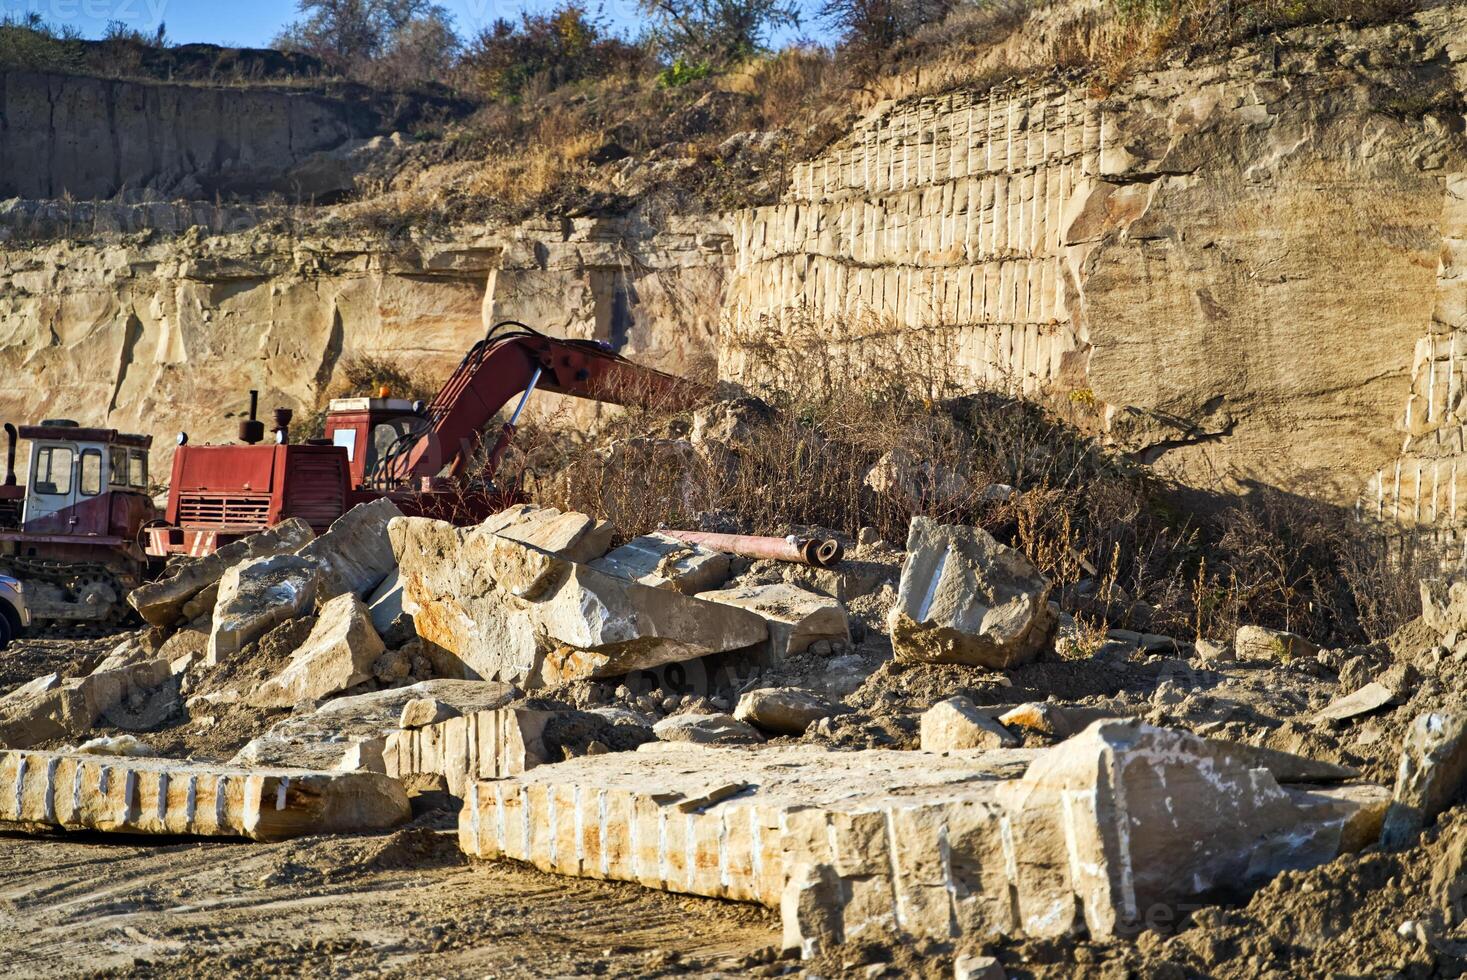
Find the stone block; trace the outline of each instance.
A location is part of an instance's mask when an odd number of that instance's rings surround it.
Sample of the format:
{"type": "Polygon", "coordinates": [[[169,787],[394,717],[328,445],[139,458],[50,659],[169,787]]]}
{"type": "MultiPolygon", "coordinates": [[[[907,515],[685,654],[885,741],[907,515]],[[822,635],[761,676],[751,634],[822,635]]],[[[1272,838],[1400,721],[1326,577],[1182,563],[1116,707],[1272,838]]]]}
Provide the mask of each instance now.
{"type": "Polygon", "coordinates": [[[1398,700],[1396,693],[1389,687],[1379,682],[1372,681],[1352,692],[1334,699],[1314,716],[1316,721],[1341,721],[1365,715],[1390,705],[1398,700]]]}
{"type": "MultiPolygon", "coordinates": [[[[540,765],[560,761],[560,756],[545,742],[545,734],[558,712],[518,708],[498,708],[464,713],[424,725],[405,727],[387,736],[383,751],[384,771],[399,778],[415,774],[432,774],[444,777],[449,793],[462,799],[470,782],[518,776],[540,765]]],[[[408,704],[423,704],[422,698],[408,704]]]]}
{"type": "Polygon", "coordinates": [[[590,567],[614,576],[656,588],[670,588],[691,595],[721,587],[730,577],[731,556],[698,547],[664,534],[653,534],[636,538],[590,563],[590,567]]]}
{"type": "Polygon", "coordinates": [[[384,497],[358,505],[332,523],[327,531],[295,552],[313,562],[321,572],[317,598],[323,601],[348,593],[361,598],[367,598],[397,565],[387,534],[388,521],[403,514],[392,501],[384,497]]]}
{"type": "Polygon", "coordinates": [[[1002,670],[1031,660],[1045,647],[1057,621],[1048,604],[1050,586],[1023,554],[998,543],[983,529],[939,524],[925,517],[915,517],[911,523],[897,601],[887,616],[897,658],[940,663],[957,663],[1002,670]]]}
{"type": "Polygon", "coordinates": [[[214,610],[206,661],[214,666],[285,621],[308,613],[315,602],[320,572],[311,561],[292,554],[278,554],[273,556],[249,559],[226,570],[219,580],[219,591],[214,610]]]}
{"type": "Polygon", "coordinates": [[[1081,928],[1105,937],[1159,903],[1177,904],[1261,882],[1285,868],[1307,868],[1372,841],[1388,798],[1385,788],[1360,784],[1328,790],[1288,788],[1228,749],[1184,733],[1107,720],[1052,750],[1005,749],[946,755],[885,751],[829,752],[811,745],[699,746],[652,743],[638,751],[574,759],[505,779],[471,783],[460,819],[460,844],[470,856],[525,860],[546,870],[631,881],[679,892],[758,902],[781,910],[787,945],[808,955],[859,935],[866,941],[1063,936],[1081,928]]]}
{"type": "Polygon", "coordinates": [[[218,583],[227,570],[247,560],[292,553],[303,547],[315,536],[305,520],[291,519],[267,530],[221,547],[212,555],[177,565],[176,570],[159,580],[141,585],[128,596],[128,601],[149,624],[162,627],[172,626],[180,619],[185,605],[199,593],[218,583]]]}
{"type": "Polygon", "coordinates": [[[387,771],[384,755],[389,737],[398,731],[402,712],[409,702],[423,698],[437,699],[465,713],[502,707],[519,694],[509,685],[491,682],[438,679],[420,682],[411,686],[334,699],[311,713],[283,719],[239,750],[230,763],[240,765],[303,768],[325,771],[387,771]]]}
{"type": "Polygon", "coordinates": [[[1467,788],[1467,720],[1460,714],[1448,712],[1429,712],[1418,717],[1406,734],[1393,797],[1385,816],[1380,845],[1386,849],[1402,849],[1413,845],[1421,831],[1431,824],[1444,809],[1461,801],[1467,788]]]}
{"type": "Polygon", "coordinates": [[[281,673],[265,682],[247,700],[256,707],[289,707],[303,701],[315,701],[347,690],[372,679],[374,662],[386,651],[384,645],[373,626],[367,608],[354,592],[346,591],[324,603],[309,635],[281,673]]]}
{"type": "Polygon", "coordinates": [[[938,703],[923,714],[920,721],[920,743],[922,751],[937,752],[1017,747],[1020,741],[1001,724],[978,710],[969,698],[958,696],[938,703]]]}
{"type": "Polygon", "coordinates": [[[389,527],[404,586],[404,604],[440,674],[500,680],[534,689],[576,679],[614,676],[716,653],[744,649],[763,643],[770,633],[763,618],[745,610],[631,582],[500,536],[482,527],[457,529],[445,523],[417,518],[395,519],[389,527]]]}
{"type": "Polygon", "coordinates": [[[1237,628],[1233,646],[1236,660],[1266,660],[1285,662],[1297,658],[1314,656],[1318,651],[1318,647],[1306,639],[1295,634],[1259,626],[1247,625],[1237,628]]]}
{"type": "Polygon", "coordinates": [[[110,670],[100,670],[82,678],[62,679],[55,673],[36,678],[0,699],[0,746],[13,749],[24,749],[44,741],[83,736],[107,713],[134,695],[149,692],[171,683],[172,675],[168,659],[154,658],[110,670]]]}
{"type": "Polygon", "coordinates": [[[767,655],[771,662],[778,662],[793,654],[803,652],[820,640],[850,644],[848,616],[840,601],[785,583],[767,585],[751,585],[699,593],[700,599],[748,610],[760,616],[768,625],[769,637],[767,655]]]}
{"type": "Polygon", "coordinates": [[[763,737],[750,725],[727,714],[718,713],[704,715],[692,714],[674,715],[657,722],[652,728],[657,739],[666,742],[693,743],[703,745],[726,744],[744,744],[764,741],[763,737]]]}
{"type": "Polygon", "coordinates": [[[734,712],[734,718],[753,725],[762,731],[777,735],[802,735],[811,723],[830,716],[845,713],[847,709],[814,692],[801,688],[764,688],[746,692],[740,698],[734,712]]]}
{"type": "Polygon", "coordinates": [[[615,527],[609,521],[600,521],[583,514],[572,512],[563,513],[556,509],[525,504],[515,506],[490,517],[481,525],[481,529],[556,555],[567,560],[584,564],[603,557],[607,552],[615,535],[615,527]]]}
{"type": "Polygon", "coordinates": [[[367,773],[326,773],[295,770],[255,769],[163,759],[119,757],[68,752],[3,751],[0,760],[0,823],[12,829],[55,828],[136,834],[239,837],[267,841],[324,833],[349,833],[390,828],[407,821],[412,814],[402,787],[393,778],[367,773]]]}

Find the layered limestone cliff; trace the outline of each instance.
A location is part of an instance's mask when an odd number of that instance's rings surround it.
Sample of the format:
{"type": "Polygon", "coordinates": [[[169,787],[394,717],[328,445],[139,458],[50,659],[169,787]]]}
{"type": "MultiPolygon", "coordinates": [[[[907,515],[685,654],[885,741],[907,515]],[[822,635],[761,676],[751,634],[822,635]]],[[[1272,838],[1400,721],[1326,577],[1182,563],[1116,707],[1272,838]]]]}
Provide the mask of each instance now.
{"type": "MultiPolygon", "coordinates": [[[[554,219],[512,228],[460,227],[396,240],[288,232],[249,206],[195,202],[103,204],[19,200],[0,204],[0,414],[19,421],[58,415],[150,431],[166,442],[179,427],[199,438],[228,437],[246,388],[262,388],[265,403],[314,410],[351,354],[376,355],[441,378],[490,324],[510,317],[562,336],[594,337],[654,366],[683,372],[716,355],[721,373],[736,380],[789,382],[904,362],[966,387],[994,386],[1046,400],[1137,458],[1209,489],[1261,483],[1359,505],[1362,514],[1449,529],[1467,512],[1467,244],[1467,7],[1457,2],[1379,27],[1329,25],[1288,31],[1205,59],[1144,72],[1107,93],[1053,76],[882,104],[823,155],[796,168],[783,198],[771,206],[719,217],[554,219]]],[[[73,143],[110,129],[78,117],[73,143]]]]}
{"type": "Polygon", "coordinates": [[[307,198],[317,190],[309,174],[293,175],[292,171],[314,155],[378,135],[386,124],[382,113],[366,102],[344,100],[308,91],[166,84],[18,71],[0,71],[0,197],[105,199],[131,188],[176,196],[208,198],[274,192],[307,198]]]}
{"type": "Polygon", "coordinates": [[[316,409],[343,364],[353,355],[376,356],[428,378],[444,379],[490,323],[516,318],[555,335],[600,339],[643,362],[681,373],[712,359],[726,238],[714,221],[655,232],[627,222],[584,219],[509,229],[460,229],[451,240],[385,245],[378,240],[304,239],[259,231],[210,237],[199,231],[156,241],[103,244],[60,242],[0,252],[0,417],[18,421],[65,417],[158,435],[157,472],[165,472],[174,432],[187,429],[195,440],[230,439],[250,388],[260,389],[263,407],[287,406],[302,414],[316,409]]]}
{"type": "Polygon", "coordinates": [[[1310,28],[1237,50],[1213,63],[1149,71],[1106,96],[1049,83],[1012,85],[882,106],[832,151],[799,169],[782,203],[738,217],[721,365],[731,376],[756,377],[771,341],[812,329],[843,347],[945,363],[961,382],[1004,386],[1087,412],[1112,443],[1198,483],[1258,481],[1348,502],[1402,446],[1397,416],[1408,394],[1417,339],[1429,330],[1448,359],[1448,331],[1432,324],[1439,291],[1451,292],[1451,272],[1438,273],[1438,256],[1451,238],[1448,184],[1463,165],[1463,92],[1467,90],[1467,12],[1459,5],[1427,11],[1410,22],[1366,29],[1310,28]]]}

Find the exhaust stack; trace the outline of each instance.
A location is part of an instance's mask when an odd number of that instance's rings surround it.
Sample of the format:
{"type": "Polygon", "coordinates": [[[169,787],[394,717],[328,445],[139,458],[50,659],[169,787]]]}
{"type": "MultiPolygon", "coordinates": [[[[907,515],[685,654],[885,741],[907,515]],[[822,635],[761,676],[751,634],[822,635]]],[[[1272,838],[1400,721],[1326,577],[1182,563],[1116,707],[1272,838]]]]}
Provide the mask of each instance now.
{"type": "Polygon", "coordinates": [[[6,471],[4,486],[11,487],[18,485],[15,469],[17,446],[18,430],[14,424],[6,421],[4,428],[7,440],[6,459],[6,471]]]}
{"type": "Polygon", "coordinates": [[[254,445],[263,441],[265,435],[264,424],[257,418],[258,406],[258,390],[249,390],[250,406],[248,419],[239,423],[238,437],[241,442],[247,445],[254,445]]]}

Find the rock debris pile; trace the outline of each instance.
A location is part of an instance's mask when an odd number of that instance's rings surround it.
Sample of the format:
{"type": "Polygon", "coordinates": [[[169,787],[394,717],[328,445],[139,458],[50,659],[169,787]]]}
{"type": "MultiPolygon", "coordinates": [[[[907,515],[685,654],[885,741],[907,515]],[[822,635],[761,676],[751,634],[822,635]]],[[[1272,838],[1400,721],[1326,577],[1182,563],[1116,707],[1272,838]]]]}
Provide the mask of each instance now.
{"type": "MultiPolygon", "coordinates": [[[[780,911],[786,951],[818,964],[872,944],[942,950],[971,976],[1002,976],[1004,962],[1045,962],[1067,936],[1101,960],[1208,962],[1184,939],[1220,930],[1239,903],[1257,904],[1294,876],[1438,845],[1467,789],[1467,710],[1457,693],[1467,650],[1467,585],[1424,582],[1424,616],[1384,645],[1331,651],[1292,634],[1246,626],[1227,639],[1184,639],[1128,631],[1090,632],[1052,601],[1050,585],[1030,561],[981,530],[914,517],[904,552],[868,532],[846,541],[848,560],[828,570],[720,552],[661,533],[624,540],[610,522],[544,507],[518,505],[470,528],[403,514],[386,499],[357,507],[319,535],[298,519],[231,544],[136,590],[129,600],[149,627],[117,638],[106,653],[14,686],[0,698],[0,821],[10,828],[267,838],[389,829],[435,807],[455,814],[460,847],[469,857],[525,861],[547,871],[758,904],[780,911]]],[[[1446,939],[1461,922],[1448,911],[1423,923],[1411,955],[1439,965],[1461,962],[1446,939]]],[[[1455,877],[1432,887],[1467,891],[1455,877]]]]}

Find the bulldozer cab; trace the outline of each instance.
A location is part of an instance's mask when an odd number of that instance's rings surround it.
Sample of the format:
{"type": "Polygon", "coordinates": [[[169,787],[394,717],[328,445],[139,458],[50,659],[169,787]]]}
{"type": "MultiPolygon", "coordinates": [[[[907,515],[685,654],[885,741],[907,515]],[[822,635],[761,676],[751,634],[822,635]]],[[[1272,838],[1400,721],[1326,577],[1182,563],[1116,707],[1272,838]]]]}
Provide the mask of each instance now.
{"type": "Polygon", "coordinates": [[[19,437],[31,442],[21,528],[28,534],[101,536],[112,533],[114,520],[113,491],[146,495],[148,482],[148,446],[151,437],[121,433],[113,429],[89,429],[65,420],[52,420],[37,426],[22,426],[19,437]]]}

